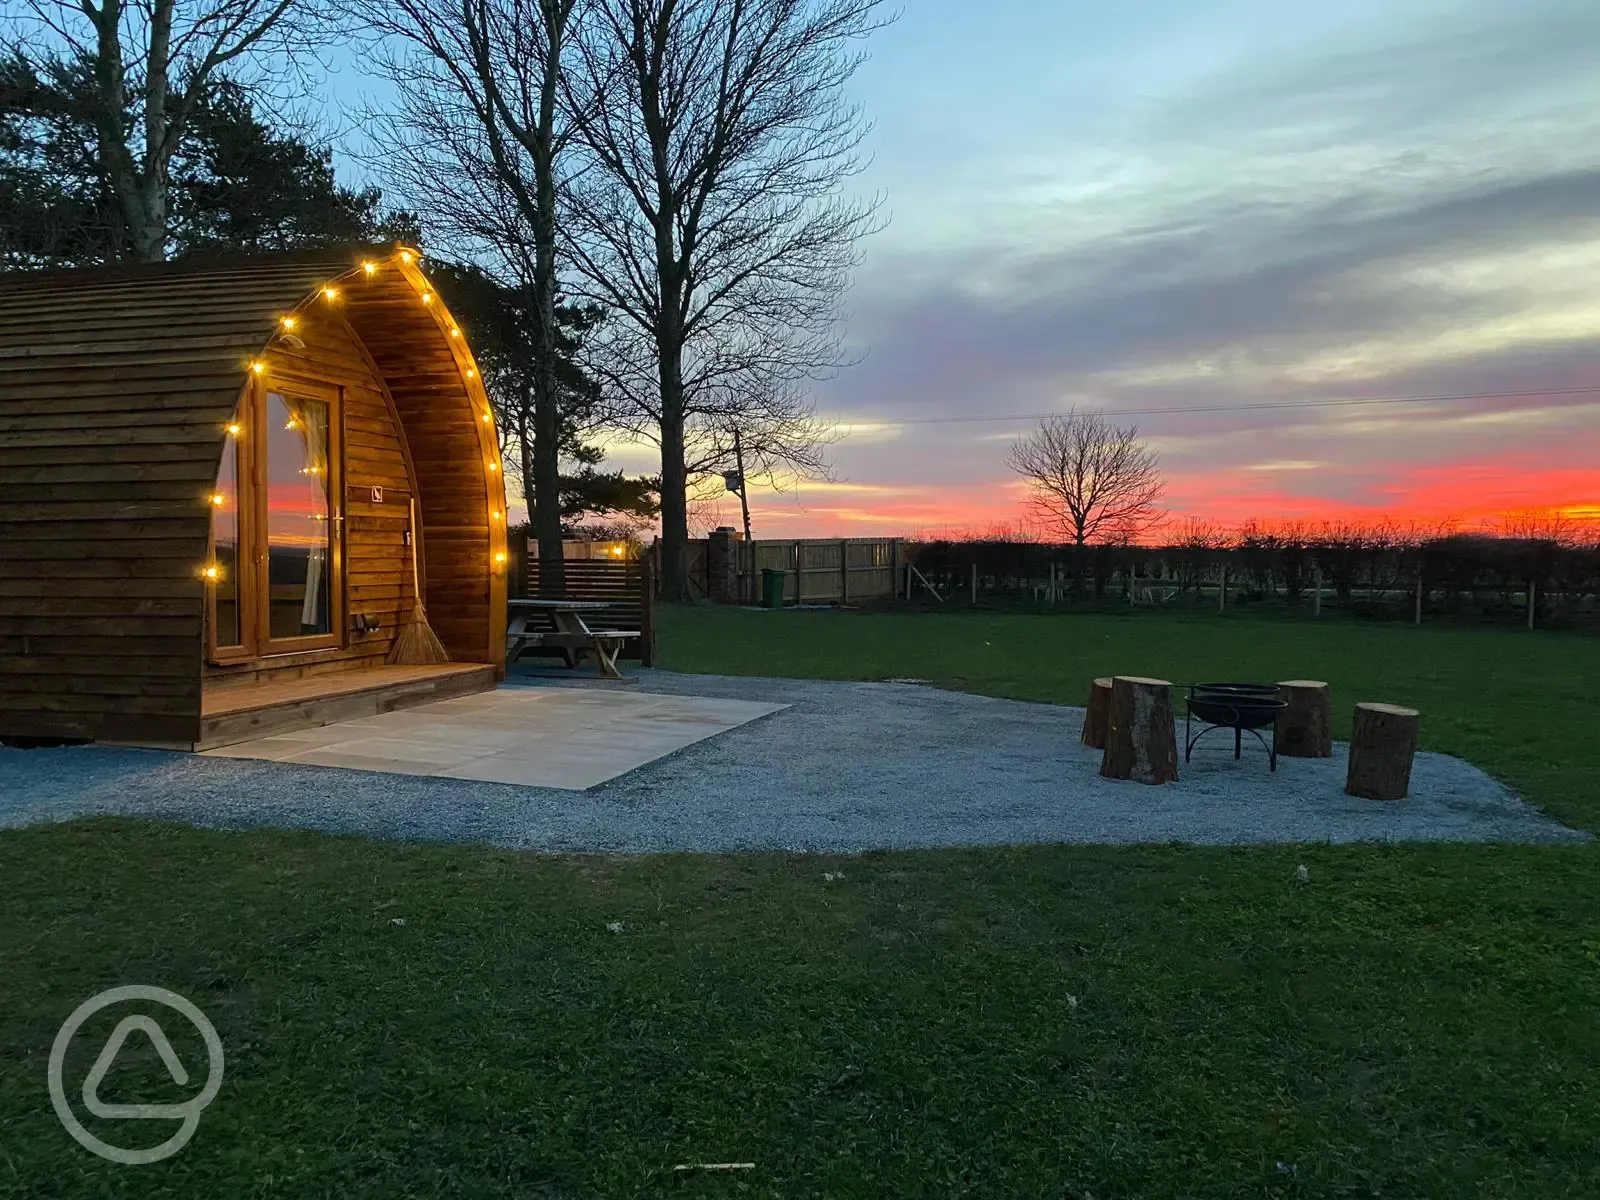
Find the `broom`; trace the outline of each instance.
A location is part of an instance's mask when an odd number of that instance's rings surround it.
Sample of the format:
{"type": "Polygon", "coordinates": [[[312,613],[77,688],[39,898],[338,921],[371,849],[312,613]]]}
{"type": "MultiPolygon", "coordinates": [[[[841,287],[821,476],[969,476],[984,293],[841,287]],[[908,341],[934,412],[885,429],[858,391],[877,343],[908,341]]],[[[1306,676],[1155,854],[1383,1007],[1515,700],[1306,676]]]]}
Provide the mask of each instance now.
{"type": "Polygon", "coordinates": [[[444,663],[451,661],[447,651],[428,623],[422,596],[417,546],[416,523],[417,504],[414,496],[410,502],[408,535],[411,551],[414,601],[409,621],[396,639],[387,657],[389,665],[418,665],[444,663]]]}

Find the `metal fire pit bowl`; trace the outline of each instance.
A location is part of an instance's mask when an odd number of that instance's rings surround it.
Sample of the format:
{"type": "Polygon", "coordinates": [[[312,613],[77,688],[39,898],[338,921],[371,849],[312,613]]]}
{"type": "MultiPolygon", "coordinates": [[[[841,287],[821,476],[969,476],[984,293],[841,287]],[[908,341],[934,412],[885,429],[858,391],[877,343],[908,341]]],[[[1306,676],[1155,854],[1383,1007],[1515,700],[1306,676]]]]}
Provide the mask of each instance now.
{"type": "Polygon", "coordinates": [[[1279,712],[1286,708],[1286,702],[1280,698],[1276,684],[1238,683],[1200,683],[1188,688],[1185,727],[1186,741],[1185,762],[1190,761],[1194,747],[1205,734],[1219,728],[1233,729],[1235,736],[1235,760],[1241,757],[1243,731],[1250,731],[1268,752],[1271,772],[1276,770],[1275,745],[1262,736],[1259,730],[1273,725],[1279,712]],[[1195,720],[1205,723],[1198,733],[1190,733],[1195,720]]]}

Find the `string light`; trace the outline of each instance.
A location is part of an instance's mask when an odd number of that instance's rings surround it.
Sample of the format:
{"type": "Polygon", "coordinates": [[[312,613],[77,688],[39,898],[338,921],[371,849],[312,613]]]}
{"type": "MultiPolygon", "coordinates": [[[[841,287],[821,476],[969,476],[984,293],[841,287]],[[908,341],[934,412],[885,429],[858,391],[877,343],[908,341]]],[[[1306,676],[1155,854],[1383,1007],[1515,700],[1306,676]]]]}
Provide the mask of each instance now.
{"type": "Polygon", "coordinates": [[[466,378],[470,379],[475,377],[477,372],[472,368],[467,368],[465,374],[466,378]]]}
{"type": "Polygon", "coordinates": [[[413,260],[415,256],[410,250],[400,250],[400,257],[403,262],[409,265],[413,260]]]}
{"type": "Polygon", "coordinates": [[[499,510],[491,510],[491,520],[500,520],[502,515],[499,510]]]}
{"type": "Polygon", "coordinates": [[[286,423],[284,428],[291,431],[297,429],[297,422],[294,418],[290,418],[286,423]]]}
{"type": "Polygon", "coordinates": [[[297,324],[297,318],[291,315],[281,318],[281,325],[286,330],[293,330],[297,324]]]}
{"type": "Polygon", "coordinates": [[[434,298],[432,292],[424,292],[421,297],[421,301],[425,305],[431,304],[434,298]]]}
{"type": "Polygon", "coordinates": [[[260,374],[265,371],[265,364],[258,360],[259,361],[252,362],[250,368],[253,373],[260,374]]]}
{"type": "Polygon", "coordinates": [[[457,338],[461,337],[459,328],[453,326],[450,330],[450,336],[453,338],[457,338]]]}
{"type": "Polygon", "coordinates": [[[370,261],[363,261],[360,268],[369,276],[374,275],[377,271],[377,265],[370,261]]]}
{"type": "Polygon", "coordinates": [[[483,413],[481,418],[484,423],[491,423],[492,419],[491,415],[488,412],[483,413]]]}
{"type": "Polygon", "coordinates": [[[209,581],[215,581],[219,579],[221,574],[219,566],[213,565],[207,565],[200,568],[200,573],[203,578],[209,581]]]}
{"type": "Polygon", "coordinates": [[[492,461],[488,463],[488,470],[492,472],[497,472],[499,468],[498,464],[492,461]]]}
{"type": "Polygon", "coordinates": [[[211,506],[220,507],[226,504],[226,496],[221,493],[213,493],[209,498],[211,506]]]}
{"type": "Polygon", "coordinates": [[[497,564],[503,564],[506,560],[506,554],[503,552],[497,552],[494,556],[494,562],[497,564]]]}
{"type": "Polygon", "coordinates": [[[337,289],[331,286],[324,286],[322,289],[322,295],[327,299],[331,301],[337,299],[339,293],[337,289]]]}
{"type": "Polygon", "coordinates": [[[242,432],[242,427],[239,423],[234,422],[226,425],[224,430],[231,436],[238,437],[242,432]]]}

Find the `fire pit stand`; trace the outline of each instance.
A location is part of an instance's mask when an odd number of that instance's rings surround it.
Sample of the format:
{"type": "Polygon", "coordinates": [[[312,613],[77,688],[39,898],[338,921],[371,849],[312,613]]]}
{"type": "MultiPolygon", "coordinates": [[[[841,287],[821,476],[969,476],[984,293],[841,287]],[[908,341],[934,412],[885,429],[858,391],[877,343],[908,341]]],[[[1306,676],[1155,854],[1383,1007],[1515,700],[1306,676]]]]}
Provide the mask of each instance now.
{"type": "Polygon", "coordinates": [[[1235,760],[1242,756],[1242,732],[1250,731],[1269,753],[1269,770],[1275,772],[1277,755],[1274,743],[1261,735],[1260,729],[1273,726],[1278,715],[1286,706],[1275,684],[1227,683],[1190,684],[1187,695],[1185,722],[1185,762],[1189,762],[1194,747],[1204,735],[1218,728],[1232,729],[1235,735],[1235,760]],[[1191,732],[1195,719],[1205,724],[1198,732],[1191,732]]]}

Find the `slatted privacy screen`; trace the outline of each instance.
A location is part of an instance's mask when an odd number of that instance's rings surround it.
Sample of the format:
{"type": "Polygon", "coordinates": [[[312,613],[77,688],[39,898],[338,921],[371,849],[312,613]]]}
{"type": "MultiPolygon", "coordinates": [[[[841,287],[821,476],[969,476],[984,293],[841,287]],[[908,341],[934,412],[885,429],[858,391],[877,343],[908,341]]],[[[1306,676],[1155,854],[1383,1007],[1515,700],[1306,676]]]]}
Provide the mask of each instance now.
{"type": "MultiPolygon", "coordinates": [[[[564,585],[557,589],[542,570],[535,550],[531,546],[527,555],[525,578],[525,595],[537,598],[557,598],[605,602],[608,608],[585,616],[585,622],[594,628],[638,630],[641,636],[626,643],[620,657],[639,661],[645,666],[653,665],[655,647],[654,584],[648,561],[635,559],[620,561],[569,559],[562,562],[564,585]]],[[[543,614],[536,614],[529,628],[538,628],[543,614]]]]}

